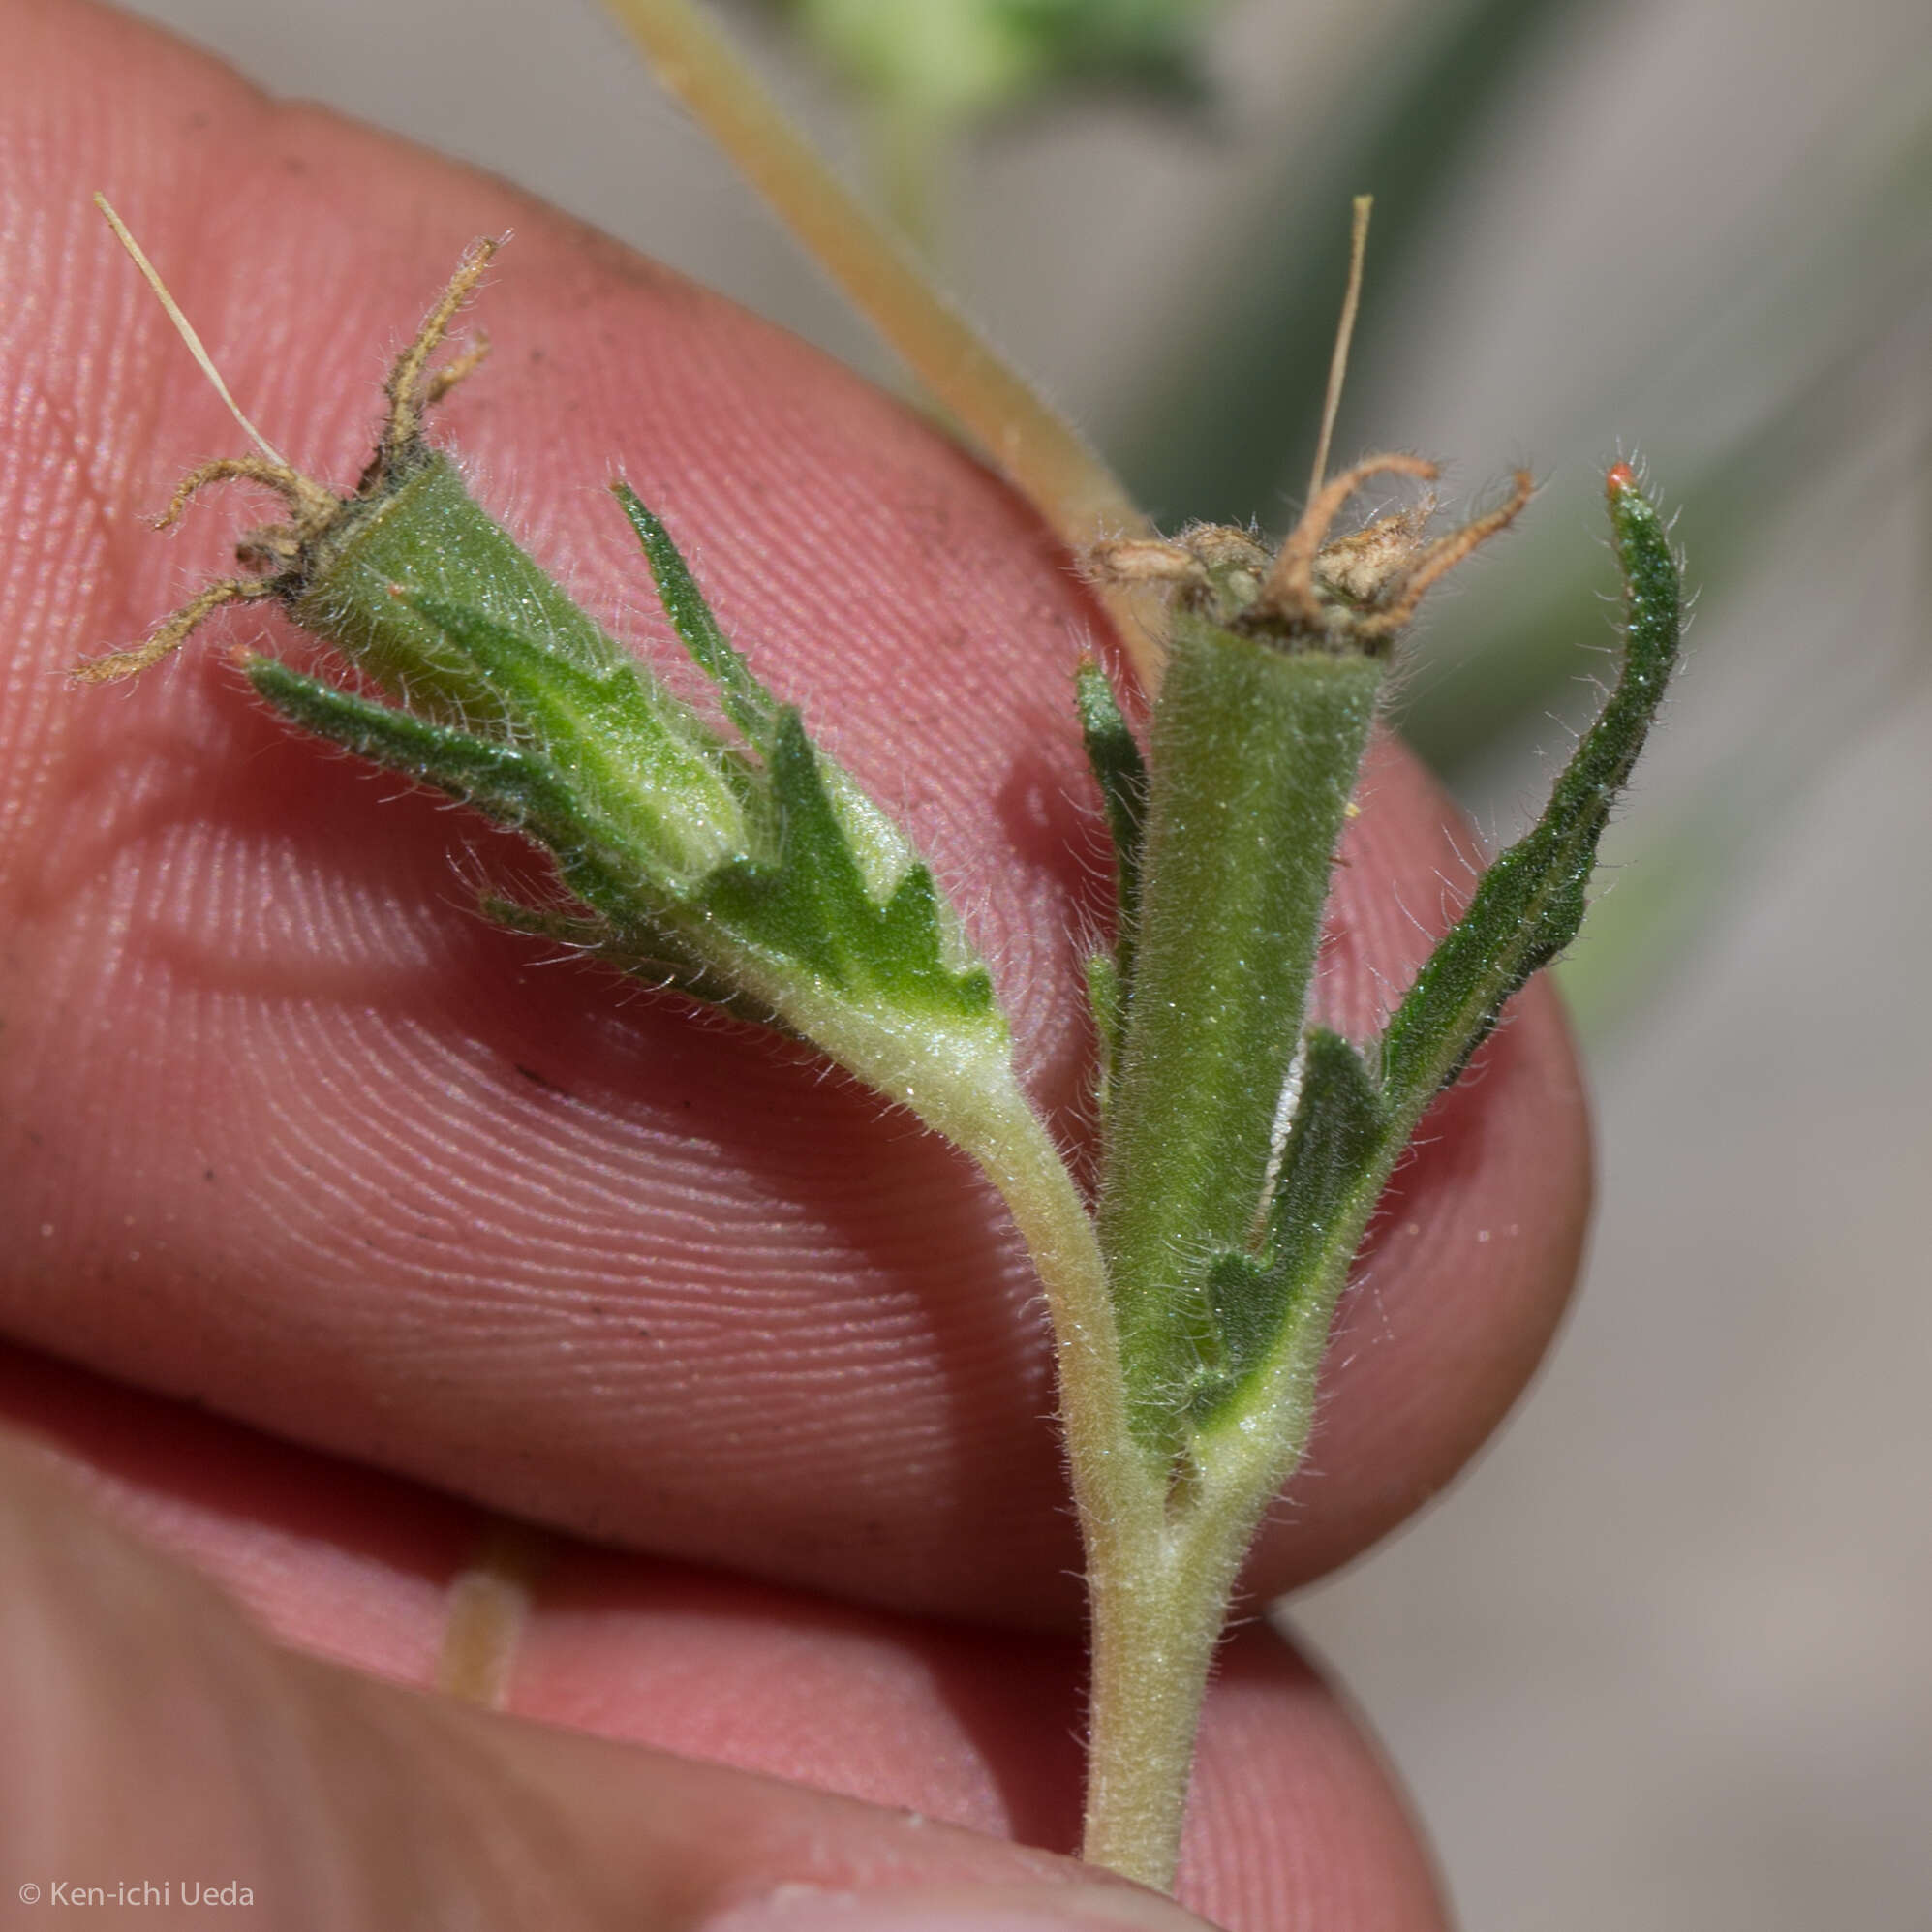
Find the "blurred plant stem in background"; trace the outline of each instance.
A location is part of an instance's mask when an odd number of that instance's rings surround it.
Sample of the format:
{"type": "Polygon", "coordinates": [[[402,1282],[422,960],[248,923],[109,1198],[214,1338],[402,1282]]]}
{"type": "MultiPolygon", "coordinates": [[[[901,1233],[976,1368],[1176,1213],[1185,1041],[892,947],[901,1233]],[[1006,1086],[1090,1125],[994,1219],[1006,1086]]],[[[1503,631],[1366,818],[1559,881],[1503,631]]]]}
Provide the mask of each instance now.
{"type": "Polygon", "coordinates": [[[942,191],[954,151],[963,138],[1002,115],[1041,107],[1066,92],[1124,89],[1160,101],[1198,105],[1206,92],[1198,57],[1202,27],[1218,0],[767,0],[857,97],[869,125],[874,166],[886,211],[921,252],[935,253],[942,191]]]}

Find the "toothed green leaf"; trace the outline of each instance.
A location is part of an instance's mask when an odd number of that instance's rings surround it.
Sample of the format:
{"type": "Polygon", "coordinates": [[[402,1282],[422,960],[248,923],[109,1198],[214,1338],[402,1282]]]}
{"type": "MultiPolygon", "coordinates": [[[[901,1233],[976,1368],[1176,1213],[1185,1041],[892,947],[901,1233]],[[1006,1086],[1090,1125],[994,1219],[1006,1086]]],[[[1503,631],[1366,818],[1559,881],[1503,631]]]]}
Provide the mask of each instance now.
{"type": "Polygon", "coordinates": [[[924,864],[909,866],[882,905],[870,891],[797,711],[785,707],[778,713],[767,773],[781,833],[776,859],[745,859],[720,869],[698,896],[706,910],[751,944],[797,962],[840,991],[887,996],[930,1009],[978,1017],[992,1010],[992,984],[982,968],[957,972],[948,967],[937,895],[924,864]]]}

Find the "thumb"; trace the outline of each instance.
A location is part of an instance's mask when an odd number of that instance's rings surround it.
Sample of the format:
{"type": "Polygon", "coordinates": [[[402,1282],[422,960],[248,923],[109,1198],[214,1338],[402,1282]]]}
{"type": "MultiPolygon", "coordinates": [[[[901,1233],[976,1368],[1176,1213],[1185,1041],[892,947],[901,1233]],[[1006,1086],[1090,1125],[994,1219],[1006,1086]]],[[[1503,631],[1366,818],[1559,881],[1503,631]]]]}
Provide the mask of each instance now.
{"type": "Polygon", "coordinates": [[[169,1921],[212,1901],[253,1905],[279,1928],[463,1925],[480,1932],[647,1927],[685,1932],[1200,1932],[1204,1922],[1154,1896],[1051,1855],[768,1779],[523,1724],[399,1689],[276,1649],[211,1587],[106,1525],[49,1456],[10,1437],[0,1447],[0,1727],[10,1743],[0,1766],[0,1882],[25,1905],[138,1904],[169,1921]]]}

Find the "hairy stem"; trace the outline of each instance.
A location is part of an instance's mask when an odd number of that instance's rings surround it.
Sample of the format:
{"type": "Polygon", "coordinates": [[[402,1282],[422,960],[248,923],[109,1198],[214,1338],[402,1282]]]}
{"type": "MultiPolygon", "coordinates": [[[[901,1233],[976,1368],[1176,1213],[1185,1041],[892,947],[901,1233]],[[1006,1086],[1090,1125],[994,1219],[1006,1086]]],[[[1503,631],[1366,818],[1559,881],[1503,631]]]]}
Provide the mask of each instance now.
{"type": "MultiPolygon", "coordinates": [[[[1166,1526],[1168,1484],[1131,1438],[1119,1330],[1092,1217],[1043,1124],[1016,1089],[1002,1123],[979,1139],[957,1136],[1004,1199],[1036,1269],[1050,1310],[1056,1347],[1061,1424],[1085,1547],[1092,1647],[1088,1792],[1082,1857],[1161,1889],[1171,1889],[1201,1699],[1231,1575],[1210,1585],[1174,1547],[1166,1526]]],[[[1235,1541],[1231,1560],[1238,1566],[1242,1540],[1235,1541]]]]}
{"type": "Polygon", "coordinates": [[[1081,1857],[1157,1890],[1173,1891],[1196,1737],[1211,1664],[1250,1525],[1231,1519],[1211,1523],[1185,1518],[1178,1524],[1090,1549],[1089,1584],[1092,1612],[1088,1790],[1081,1857]]]}
{"type": "Polygon", "coordinates": [[[1003,1199],[1039,1275],[1054,1330],[1062,1424],[1074,1490],[1089,1559],[1089,1588],[1105,1590],[1105,1578],[1119,1575],[1122,1558],[1160,1531],[1165,1486],[1152,1479],[1129,1433],[1119,1331],[1093,1221],[1062,1156],[1030,1104],[1010,1085],[1004,1105],[987,1108],[977,1123],[959,1119],[945,1129],[977,1162],[1003,1199]]]}

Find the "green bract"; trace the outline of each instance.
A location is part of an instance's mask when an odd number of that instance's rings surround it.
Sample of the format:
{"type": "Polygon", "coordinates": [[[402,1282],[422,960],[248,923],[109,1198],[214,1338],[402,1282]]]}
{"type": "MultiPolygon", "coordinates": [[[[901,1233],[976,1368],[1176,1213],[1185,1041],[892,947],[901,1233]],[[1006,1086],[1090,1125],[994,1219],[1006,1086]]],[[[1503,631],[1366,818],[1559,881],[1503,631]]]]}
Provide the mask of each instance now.
{"type": "Polygon", "coordinates": [[[475,504],[448,459],[427,448],[391,494],[374,506],[355,505],[291,599],[291,612],[407,701],[397,709],[258,657],[247,668],[257,690],[298,724],[459,797],[544,844],[585,913],[569,926],[574,939],[688,993],[749,1009],[802,1032],[837,1026],[851,1052],[866,1029],[966,1057],[1004,1043],[988,978],[907,841],[848,777],[813,748],[795,710],[777,702],[721,634],[662,525],[625,485],[615,492],[642,540],[668,615],[740,734],[731,744],[583,615],[475,504]]]}
{"type": "Polygon", "coordinates": [[[728,732],[678,698],[572,602],[475,502],[453,465],[421,438],[420,415],[452,378],[429,375],[428,359],[489,252],[474,253],[390,379],[388,428],[357,490],[340,499],[269,456],[205,466],[182,487],[245,475],[280,492],[292,519],[244,543],[253,575],[212,586],[135,650],[93,667],[95,677],[139,669],[223,602],[271,597],[387,692],[390,703],[261,657],[247,667],[256,691],[303,728],[464,801],[549,852],[563,896],[548,906],[488,901],[491,913],[810,1042],[967,1150],[999,1188],[1036,1263],[1055,1327],[1068,1458],[1088,1549],[1094,1646],[1087,1856],[1155,1886],[1172,1882],[1199,1704],[1235,1578],[1258,1519],[1304,1451],[1332,1313],[1382,1188],[1430,1100],[1465,1067],[1514,992],[1576,935],[1599,836],[1660,703],[1677,650],[1678,573],[1656,510],[1623,464],[1610,473],[1610,518],[1627,598],[1623,670],[1532,830],[1490,869],[1378,1038],[1352,1042],[1309,1023],[1310,994],[1334,859],[1395,638],[1430,584],[1525,506],[1526,476],[1500,510],[1430,542],[1417,509],[1331,541],[1333,519],[1373,474],[1434,475],[1414,457],[1380,457],[1317,487],[1302,523],[1273,556],[1242,532],[1199,528],[1176,543],[1128,539],[1096,552],[1092,567],[1119,583],[1165,585],[1174,600],[1172,648],[1143,750],[1101,672],[1084,665],[1075,697],[1117,858],[1117,941],[1089,966],[1098,1046],[1099,1195],[1089,1204],[1016,1081],[994,986],[924,861],[722,634],[663,525],[627,487],[617,487],[677,635],[714,686],[728,732]]]}

